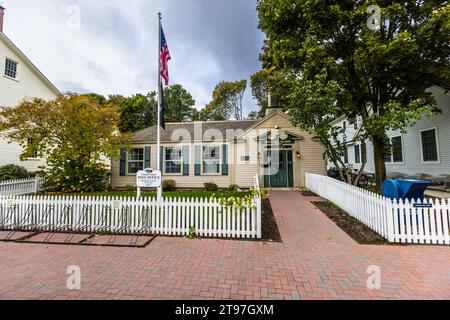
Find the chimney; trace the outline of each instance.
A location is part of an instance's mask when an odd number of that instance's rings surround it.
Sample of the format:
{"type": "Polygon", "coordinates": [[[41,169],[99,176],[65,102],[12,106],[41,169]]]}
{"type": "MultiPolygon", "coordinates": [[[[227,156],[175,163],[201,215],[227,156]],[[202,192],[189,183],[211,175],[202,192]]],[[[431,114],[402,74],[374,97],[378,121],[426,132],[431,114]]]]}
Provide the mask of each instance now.
{"type": "Polygon", "coordinates": [[[268,98],[268,107],[266,110],[266,116],[267,116],[277,111],[283,111],[283,110],[277,98],[276,97],[271,95],[271,93],[269,93],[268,98]]]}
{"type": "Polygon", "coordinates": [[[3,32],[3,30],[4,16],[5,8],[0,5],[0,32],[4,33],[3,32]]]}

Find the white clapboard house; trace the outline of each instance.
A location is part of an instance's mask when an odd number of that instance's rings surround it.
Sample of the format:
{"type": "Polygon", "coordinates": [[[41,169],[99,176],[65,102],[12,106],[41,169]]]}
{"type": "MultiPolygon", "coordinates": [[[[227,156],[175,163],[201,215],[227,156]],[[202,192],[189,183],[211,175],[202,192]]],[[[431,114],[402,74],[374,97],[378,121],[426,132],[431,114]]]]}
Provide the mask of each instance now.
{"type": "MultiPolygon", "coordinates": [[[[25,55],[3,32],[3,25],[5,9],[0,6],[0,108],[11,106],[15,106],[25,99],[40,98],[48,100],[56,98],[61,93],[38,69],[25,55]]],[[[20,155],[24,149],[16,142],[11,143],[3,137],[5,132],[0,132],[0,166],[11,164],[19,165],[24,167],[31,173],[35,172],[44,162],[42,159],[35,158],[31,158],[24,161],[20,161],[20,155]]]]}
{"type": "MultiPolygon", "coordinates": [[[[450,181],[450,94],[443,89],[435,86],[429,89],[437,101],[437,106],[443,113],[430,117],[425,115],[412,126],[408,128],[404,134],[398,131],[391,131],[387,133],[392,145],[391,155],[386,155],[386,165],[388,177],[393,178],[413,177],[419,179],[431,179],[437,182],[450,181]]],[[[374,159],[373,155],[374,151],[371,141],[365,141],[365,147],[363,142],[357,141],[356,137],[360,127],[360,120],[357,124],[351,123],[345,118],[340,118],[335,121],[333,125],[345,128],[347,145],[344,161],[355,169],[359,169],[364,161],[367,161],[365,171],[372,173],[375,171],[374,159]]],[[[329,167],[334,166],[330,161],[329,167]]],[[[339,138],[343,141],[343,137],[339,138]]]]}

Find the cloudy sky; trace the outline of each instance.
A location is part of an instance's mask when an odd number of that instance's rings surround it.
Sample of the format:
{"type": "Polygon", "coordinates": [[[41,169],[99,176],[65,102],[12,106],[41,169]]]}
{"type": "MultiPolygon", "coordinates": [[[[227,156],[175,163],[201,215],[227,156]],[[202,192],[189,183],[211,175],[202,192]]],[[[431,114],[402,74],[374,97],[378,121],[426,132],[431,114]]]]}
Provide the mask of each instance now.
{"type": "MultiPolygon", "coordinates": [[[[4,32],[39,68],[61,91],[84,92],[97,92],[105,95],[114,94],[130,95],[156,90],[157,72],[157,11],[163,13],[163,25],[172,58],[170,65],[171,83],[182,84],[196,99],[196,107],[201,108],[210,101],[213,88],[220,81],[232,81],[247,79],[261,67],[258,58],[265,37],[257,28],[256,0],[48,0],[1,0],[6,11],[4,32]],[[81,16],[79,29],[77,25],[77,7],[81,16]]],[[[246,92],[244,113],[257,109],[249,87],[246,92]]]]}

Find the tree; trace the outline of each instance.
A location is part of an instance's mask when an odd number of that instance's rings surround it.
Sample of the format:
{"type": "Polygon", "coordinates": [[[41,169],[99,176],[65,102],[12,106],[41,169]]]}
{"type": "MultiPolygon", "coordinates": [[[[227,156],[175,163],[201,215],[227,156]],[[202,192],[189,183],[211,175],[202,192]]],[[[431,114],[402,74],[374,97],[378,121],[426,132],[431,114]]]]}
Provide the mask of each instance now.
{"type": "Polygon", "coordinates": [[[273,83],[274,79],[273,80],[274,74],[273,70],[263,69],[255,73],[251,77],[250,85],[252,89],[252,93],[253,97],[257,102],[259,108],[259,112],[252,112],[249,114],[249,118],[256,119],[261,118],[265,116],[266,109],[268,108],[268,98],[270,90],[271,83],[273,83]]]}
{"type": "MultiPolygon", "coordinates": [[[[449,88],[450,65],[449,61],[450,49],[448,45],[450,38],[450,4],[446,1],[323,1],[259,0],[258,5],[259,27],[267,36],[262,57],[264,68],[274,67],[279,75],[287,80],[287,87],[293,90],[299,89],[294,79],[314,81],[317,74],[324,73],[327,77],[315,91],[325,91],[329,81],[335,81],[340,91],[329,99],[341,110],[340,114],[351,120],[360,115],[363,121],[361,132],[373,142],[377,185],[379,189],[386,176],[384,158],[388,143],[386,133],[389,129],[403,131],[426,112],[433,111],[435,101],[427,89],[434,85],[449,88]]],[[[289,104],[294,109],[304,107],[292,100],[289,104]]],[[[290,95],[290,99],[306,91],[302,89],[296,94],[290,95]]]]}
{"type": "Polygon", "coordinates": [[[106,188],[108,182],[106,174],[106,167],[102,161],[103,158],[118,158],[120,149],[127,137],[119,133],[118,128],[119,114],[114,107],[100,104],[96,98],[71,94],[66,96],[61,96],[51,101],[36,99],[24,101],[19,106],[6,108],[0,112],[0,130],[13,129],[6,133],[6,138],[19,142],[25,148],[22,157],[26,158],[31,150],[37,153],[39,157],[47,159],[47,164],[44,168],[45,184],[56,190],[69,191],[91,191],[106,188]],[[32,141],[31,146],[27,141],[32,141]]]}
{"type": "Polygon", "coordinates": [[[146,96],[138,94],[128,98],[125,98],[120,102],[119,107],[120,116],[119,127],[121,132],[134,132],[157,124],[157,107],[158,105],[156,92],[151,92],[146,96]]]}
{"type": "Polygon", "coordinates": [[[201,118],[205,120],[228,120],[232,118],[239,120],[243,119],[243,98],[247,85],[247,80],[240,80],[242,81],[230,82],[220,82],[215,88],[213,92],[213,100],[201,111],[201,118]]]}
{"type": "Polygon", "coordinates": [[[166,116],[166,122],[179,122],[192,121],[196,116],[195,101],[192,97],[191,94],[180,85],[176,84],[165,89],[164,92],[164,100],[168,110],[166,116]]]}

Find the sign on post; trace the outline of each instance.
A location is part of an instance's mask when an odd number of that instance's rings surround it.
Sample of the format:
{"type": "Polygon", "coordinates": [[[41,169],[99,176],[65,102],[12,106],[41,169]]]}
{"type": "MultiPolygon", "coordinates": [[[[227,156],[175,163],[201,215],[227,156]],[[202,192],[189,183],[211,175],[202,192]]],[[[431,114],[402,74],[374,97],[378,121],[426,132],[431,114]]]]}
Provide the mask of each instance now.
{"type": "Polygon", "coordinates": [[[137,187],[144,188],[157,188],[161,186],[162,184],[162,175],[160,171],[157,171],[150,168],[139,171],[138,170],[136,177],[136,183],[137,187]]]}
{"type": "Polygon", "coordinates": [[[154,170],[150,168],[148,168],[141,171],[138,171],[136,175],[137,197],[140,198],[141,192],[141,188],[157,188],[161,187],[162,183],[162,175],[160,171],[154,170]]]}

